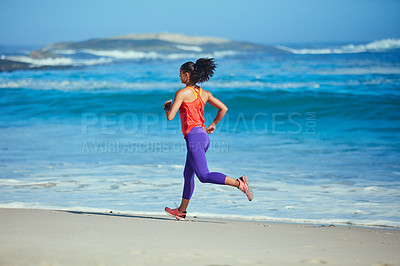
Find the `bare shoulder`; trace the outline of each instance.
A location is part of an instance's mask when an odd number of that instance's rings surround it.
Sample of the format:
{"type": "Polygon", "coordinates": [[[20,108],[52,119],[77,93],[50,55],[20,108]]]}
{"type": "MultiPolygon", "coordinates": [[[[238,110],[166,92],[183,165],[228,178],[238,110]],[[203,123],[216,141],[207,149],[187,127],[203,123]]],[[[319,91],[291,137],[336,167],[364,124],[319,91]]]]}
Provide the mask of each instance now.
{"type": "Polygon", "coordinates": [[[212,95],[211,92],[202,88],[202,92],[206,94],[207,95],[212,95]]]}
{"type": "Polygon", "coordinates": [[[185,98],[189,95],[190,91],[191,90],[187,88],[184,88],[177,90],[175,94],[175,97],[181,97],[185,98]]]}
{"type": "Polygon", "coordinates": [[[202,88],[202,98],[205,99],[205,103],[206,102],[212,97],[212,93],[211,92],[206,90],[202,88]]]}
{"type": "Polygon", "coordinates": [[[227,108],[220,100],[213,96],[211,92],[207,91],[205,91],[205,96],[207,95],[207,96],[206,100],[205,97],[203,98],[203,95],[202,98],[205,99],[204,103],[205,102],[206,102],[210,103],[213,106],[219,109],[219,110],[223,110],[227,111],[227,108]]]}

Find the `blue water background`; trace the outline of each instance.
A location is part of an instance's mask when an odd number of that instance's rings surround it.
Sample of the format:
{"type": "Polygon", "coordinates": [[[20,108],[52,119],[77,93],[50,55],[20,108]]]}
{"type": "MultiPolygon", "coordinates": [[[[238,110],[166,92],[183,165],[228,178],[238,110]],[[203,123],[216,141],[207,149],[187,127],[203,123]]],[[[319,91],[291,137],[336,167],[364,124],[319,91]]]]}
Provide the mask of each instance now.
{"type": "MultiPolygon", "coordinates": [[[[211,136],[211,147],[207,154],[209,168],[236,178],[244,174],[249,176],[255,197],[253,202],[248,202],[243,194],[233,188],[201,183],[197,180],[194,195],[189,208],[189,215],[285,221],[400,226],[400,54],[397,49],[384,52],[340,54],[289,54],[285,55],[241,54],[216,58],[218,66],[215,76],[202,86],[227,105],[230,110],[211,136]]],[[[182,63],[196,58],[176,59],[150,59],[122,60],[100,65],[79,66],[66,70],[19,71],[0,74],[0,207],[54,208],[58,209],[116,211],[127,213],[162,213],[164,206],[173,207],[180,202],[183,180],[182,175],[186,151],[178,116],[172,121],[166,122],[162,104],[173,97],[176,90],[183,87],[179,82],[179,68],[182,63]]],[[[2,53],[27,54],[29,49],[2,47],[2,53]]],[[[214,108],[207,104],[206,124],[210,124],[217,112],[214,108]]]]}

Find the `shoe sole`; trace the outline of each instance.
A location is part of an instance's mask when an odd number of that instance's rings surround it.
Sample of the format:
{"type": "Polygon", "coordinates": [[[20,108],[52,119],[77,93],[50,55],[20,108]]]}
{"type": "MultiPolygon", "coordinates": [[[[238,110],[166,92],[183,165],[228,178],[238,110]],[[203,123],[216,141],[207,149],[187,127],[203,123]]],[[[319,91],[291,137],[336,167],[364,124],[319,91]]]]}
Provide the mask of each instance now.
{"type": "Polygon", "coordinates": [[[249,180],[247,176],[245,174],[243,177],[245,181],[247,188],[248,193],[248,197],[249,201],[252,201],[253,199],[253,192],[249,185],[249,180]]]}
{"type": "Polygon", "coordinates": [[[169,213],[166,211],[165,210],[166,214],[167,214],[172,217],[176,218],[177,220],[184,221],[187,219],[180,217],[179,217],[169,213]]]}

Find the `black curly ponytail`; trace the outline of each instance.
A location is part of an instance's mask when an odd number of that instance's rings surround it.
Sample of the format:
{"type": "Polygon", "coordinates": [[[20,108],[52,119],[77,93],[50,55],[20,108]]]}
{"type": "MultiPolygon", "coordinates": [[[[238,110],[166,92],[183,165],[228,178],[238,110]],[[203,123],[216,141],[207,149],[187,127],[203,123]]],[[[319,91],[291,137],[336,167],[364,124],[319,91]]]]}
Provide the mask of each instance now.
{"type": "Polygon", "coordinates": [[[216,65],[214,61],[214,58],[201,58],[196,61],[196,63],[191,62],[187,62],[182,65],[181,68],[182,71],[190,74],[190,80],[194,83],[201,83],[207,81],[213,76],[216,65]]]}

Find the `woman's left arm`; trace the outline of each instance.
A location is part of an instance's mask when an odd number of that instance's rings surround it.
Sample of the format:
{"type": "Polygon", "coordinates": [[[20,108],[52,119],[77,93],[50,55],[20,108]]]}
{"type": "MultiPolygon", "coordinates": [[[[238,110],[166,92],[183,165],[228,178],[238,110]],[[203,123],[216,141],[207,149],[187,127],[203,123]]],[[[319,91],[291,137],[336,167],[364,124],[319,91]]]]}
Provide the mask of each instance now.
{"type": "Polygon", "coordinates": [[[219,123],[226,113],[228,109],[221,101],[216,98],[209,92],[209,97],[207,101],[209,103],[214,107],[218,109],[218,112],[214,120],[207,129],[207,133],[213,133],[217,124],[219,123]]]}

